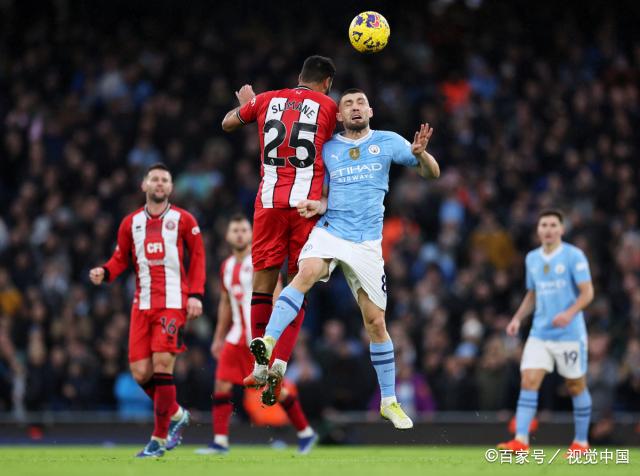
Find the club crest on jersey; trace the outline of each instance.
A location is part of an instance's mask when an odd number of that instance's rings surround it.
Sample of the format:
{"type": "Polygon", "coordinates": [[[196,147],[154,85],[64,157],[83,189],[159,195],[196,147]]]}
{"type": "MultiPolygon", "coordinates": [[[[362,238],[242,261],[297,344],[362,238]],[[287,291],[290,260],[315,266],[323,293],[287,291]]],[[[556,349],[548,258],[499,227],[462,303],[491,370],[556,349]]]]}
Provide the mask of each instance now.
{"type": "Polygon", "coordinates": [[[173,230],[176,228],[176,224],[175,221],[171,220],[167,220],[165,224],[165,228],[168,230],[173,230]]]}
{"type": "Polygon", "coordinates": [[[565,269],[565,266],[562,264],[557,264],[555,268],[555,270],[556,274],[560,274],[564,273],[565,269]]]}
{"type": "Polygon", "coordinates": [[[356,160],[359,159],[360,155],[360,150],[358,147],[354,147],[349,149],[349,155],[352,160],[356,160]]]}
{"type": "Polygon", "coordinates": [[[543,270],[544,274],[548,274],[550,270],[550,268],[549,264],[545,264],[543,267],[543,270]]]}
{"type": "Polygon", "coordinates": [[[369,144],[368,150],[370,154],[374,155],[378,155],[380,152],[380,148],[378,145],[374,144],[370,145],[369,144]]]}

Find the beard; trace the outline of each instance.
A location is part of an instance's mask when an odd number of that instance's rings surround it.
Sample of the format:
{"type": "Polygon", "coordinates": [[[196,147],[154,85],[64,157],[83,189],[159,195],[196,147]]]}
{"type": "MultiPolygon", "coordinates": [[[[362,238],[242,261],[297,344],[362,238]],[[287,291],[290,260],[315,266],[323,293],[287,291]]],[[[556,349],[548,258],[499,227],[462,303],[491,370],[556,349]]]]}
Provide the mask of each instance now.
{"type": "Polygon", "coordinates": [[[363,130],[369,126],[369,122],[365,122],[359,123],[357,124],[353,123],[345,124],[345,129],[352,131],[356,131],[358,132],[363,130]]]}
{"type": "Polygon", "coordinates": [[[232,245],[233,251],[238,252],[243,252],[248,248],[249,244],[250,243],[243,243],[245,244],[237,245],[236,244],[232,245]]]}
{"type": "Polygon", "coordinates": [[[164,202],[167,198],[166,194],[161,194],[163,195],[157,194],[152,192],[149,196],[150,200],[155,203],[160,203],[164,202]]]}

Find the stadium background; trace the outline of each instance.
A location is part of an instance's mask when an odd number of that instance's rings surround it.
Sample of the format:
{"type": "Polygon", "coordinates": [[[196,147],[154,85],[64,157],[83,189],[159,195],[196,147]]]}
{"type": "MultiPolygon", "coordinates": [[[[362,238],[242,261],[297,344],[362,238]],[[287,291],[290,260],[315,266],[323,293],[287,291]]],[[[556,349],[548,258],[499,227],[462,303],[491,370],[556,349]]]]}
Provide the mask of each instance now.
{"type": "MultiPolygon", "coordinates": [[[[126,361],[127,323],[133,285],[131,274],[108,287],[92,288],[87,278],[89,268],[104,261],[113,250],[119,220],[143,201],[139,188],[142,169],[161,159],[174,170],[175,202],[194,213],[201,224],[209,256],[205,316],[188,327],[189,352],[177,362],[178,400],[196,410],[209,411],[214,363],[209,354],[219,287],[218,268],[228,251],[222,239],[228,215],[240,210],[250,215],[259,179],[255,125],[228,136],[219,127],[224,113],[235,105],[234,89],[249,81],[257,92],[294,85],[303,58],[315,52],[333,57],[338,69],[332,95],[354,85],[367,91],[375,113],[371,126],[410,136],[422,120],[436,128],[430,148],[444,171],[437,182],[425,182],[412,171],[395,169],[387,201],[384,248],[390,293],[388,323],[397,349],[400,399],[417,418],[427,420],[452,411],[507,420],[515,406],[519,383],[518,363],[523,342],[505,337],[504,328],[523,294],[523,257],[535,245],[535,213],[548,206],[560,207],[567,215],[568,240],[582,248],[590,259],[597,297],[586,313],[590,332],[589,384],[594,402],[593,440],[613,438],[615,421],[636,421],[640,406],[640,237],[638,183],[640,44],[634,34],[640,7],[634,2],[553,2],[443,1],[413,3],[357,2],[152,2],[4,1],[0,2],[0,414],[3,421],[21,425],[72,414],[71,420],[116,412],[125,420],[150,417],[151,409],[128,375],[126,361]],[[382,12],[392,25],[390,46],[377,56],[362,56],[349,47],[346,31],[350,18],[365,8],[382,12]]],[[[359,314],[344,280],[336,279],[312,292],[303,336],[287,373],[297,384],[304,407],[315,421],[353,414],[358,422],[374,416],[376,394],[359,314]]],[[[557,376],[550,376],[541,388],[541,419],[571,410],[571,401],[557,376]]]]}

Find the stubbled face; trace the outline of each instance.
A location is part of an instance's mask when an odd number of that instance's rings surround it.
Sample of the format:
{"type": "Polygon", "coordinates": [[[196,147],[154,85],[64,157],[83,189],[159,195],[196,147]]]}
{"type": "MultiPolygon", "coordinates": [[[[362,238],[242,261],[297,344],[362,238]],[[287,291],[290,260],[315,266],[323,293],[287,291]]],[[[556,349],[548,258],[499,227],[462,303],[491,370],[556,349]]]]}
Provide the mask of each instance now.
{"type": "Polygon", "coordinates": [[[551,215],[540,218],[537,228],[537,233],[540,240],[543,245],[551,245],[558,244],[561,240],[564,231],[564,227],[558,217],[551,215]]]}
{"type": "Polygon", "coordinates": [[[151,170],[142,182],[142,190],[146,193],[147,199],[156,203],[161,203],[168,199],[172,191],[173,186],[171,174],[165,170],[159,169],[151,170]]]}
{"type": "Polygon", "coordinates": [[[226,239],[227,243],[231,246],[234,251],[243,251],[250,245],[252,238],[252,231],[251,226],[247,220],[240,221],[234,221],[230,223],[227,230],[226,239]]]}
{"type": "Polygon", "coordinates": [[[370,118],[374,115],[366,96],[362,93],[354,93],[345,95],[340,101],[337,117],[338,121],[342,122],[345,129],[355,131],[361,131],[369,126],[370,118]]]}

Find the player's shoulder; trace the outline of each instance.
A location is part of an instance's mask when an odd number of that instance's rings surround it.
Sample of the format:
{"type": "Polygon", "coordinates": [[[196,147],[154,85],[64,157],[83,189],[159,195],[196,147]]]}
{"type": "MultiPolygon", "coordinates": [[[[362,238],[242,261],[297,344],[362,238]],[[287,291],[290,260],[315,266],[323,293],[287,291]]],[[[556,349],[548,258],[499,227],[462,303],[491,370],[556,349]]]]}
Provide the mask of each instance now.
{"type": "Polygon", "coordinates": [[[182,232],[189,232],[194,235],[197,235],[201,233],[201,231],[195,216],[188,211],[172,204],[171,206],[171,210],[179,214],[179,218],[178,219],[182,232]],[[186,230],[184,227],[191,227],[186,230]]]}
{"type": "Polygon", "coordinates": [[[526,255],[525,259],[525,263],[528,265],[532,263],[537,260],[541,259],[541,248],[539,247],[529,251],[526,255]]]}
{"type": "Polygon", "coordinates": [[[171,204],[170,208],[171,210],[180,214],[181,218],[184,217],[189,219],[193,219],[195,222],[195,217],[188,211],[185,209],[180,207],[173,204],[171,204]]]}
{"type": "Polygon", "coordinates": [[[323,147],[325,148],[330,147],[338,147],[345,144],[345,143],[341,138],[340,133],[335,133],[325,142],[323,147]]]}
{"type": "Polygon", "coordinates": [[[578,247],[572,244],[565,242],[563,242],[563,248],[565,249],[565,253],[570,257],[574,259],[585,259],[586,257],[584,252],[578,247]]]}
{"type": "Polygon", "coordinates": [[[227,267],[232,261],[234,257],[233,255],[229,255],[228,257],[223,260],[220,266],[220,271],[223,275],[227,267]]]}
{"type": "Polygon", "coordinates": [[[377,140],[381,140],[391,142],[396,142],[410,144],[404,137],[397,133],[393,131],[383,130],[374,130],[371,138],[376,138],[377,140]]]}
{"type": "Polygon", "coordinates": [[[133,220],[137,215],[144,214],[146,209],[142,206],[143,207],[139,207],[133,211],[128,214],[122,219],[121,224],[131,224],[133,220]]]}

